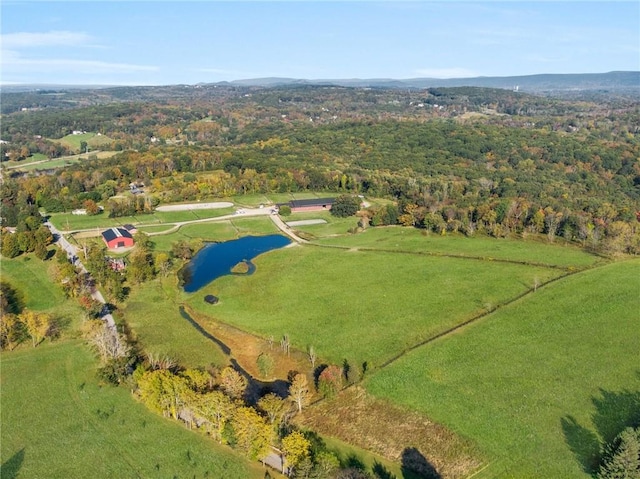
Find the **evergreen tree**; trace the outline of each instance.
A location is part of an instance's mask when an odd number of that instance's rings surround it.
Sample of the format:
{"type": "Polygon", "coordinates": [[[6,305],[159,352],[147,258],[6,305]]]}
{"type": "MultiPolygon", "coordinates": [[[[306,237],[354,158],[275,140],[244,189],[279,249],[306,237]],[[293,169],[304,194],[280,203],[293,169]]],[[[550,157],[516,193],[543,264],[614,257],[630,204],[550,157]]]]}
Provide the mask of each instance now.
{"type": "Polygon", "coordinates": [[[604,459],[597,476],[598,479],[640,479],[640,428],[625,428],[605,449],[604,459]]]}

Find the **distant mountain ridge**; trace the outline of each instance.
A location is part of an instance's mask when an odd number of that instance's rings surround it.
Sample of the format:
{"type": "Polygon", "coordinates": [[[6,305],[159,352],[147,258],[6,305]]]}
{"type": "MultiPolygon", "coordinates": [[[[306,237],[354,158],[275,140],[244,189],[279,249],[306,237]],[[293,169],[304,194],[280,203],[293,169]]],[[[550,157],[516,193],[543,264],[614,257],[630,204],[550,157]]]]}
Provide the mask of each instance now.
{"type": "Polygon", "coordinates": [[[262,87],[267,88],[293,86],[330,86],[360,88],[413,88],[417,89],[445,87],[477,87],[507,89],[533,93],[540,92],[567,92],[594,91],[629,92],[640,95],[640,71],[613,71],[605,73],[557,74],[540,74],[520,76],[453,78],[448,79],[428,78],[396,79],[388,78],[360,79],[301,79],[281,77],[274,77],[215,82],[202,82],[195,85],[178,84],[174,85],[79,85],[43,84],[1,85],[0,90],[5,93],[50,90],[55,91],[118,88],[163,88],[175,86],[196,86],[213,85],[243,87],[262,87]]]}
{"type": "Polygon", "coordinates": [[[257,86],[268,87],[292,85],[328,85],[348,87],[409,88],[454,87],[468,86],[507,89],[516,89],[524,91],[591,90],[607,89],[612,90],[640,90],[640,71],[615,71],[604,73],[574,74],[540,74],[521,76],[454,78],[448,79],[426,78],[417,78],[400,80],[396,79],[326,79],[312,80],[276,77],[240,80],[218,83],[240,86],[257,86]]]}

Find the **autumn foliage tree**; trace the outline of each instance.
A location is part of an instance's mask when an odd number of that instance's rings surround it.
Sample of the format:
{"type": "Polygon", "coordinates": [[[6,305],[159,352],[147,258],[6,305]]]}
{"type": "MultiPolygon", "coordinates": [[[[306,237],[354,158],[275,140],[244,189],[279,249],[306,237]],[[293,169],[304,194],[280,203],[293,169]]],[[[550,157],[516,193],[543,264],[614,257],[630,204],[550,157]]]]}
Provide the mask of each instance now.
{"type": "Polygon", "coordinates": [[[282,439],[282,450],[285,460],[283,467],[283,475],[285,472],[285,465],[289,467],[290,471],[295,468],[304,460],[309,458],[311,446],[310,442],[300,431],[293,431],[282,439]]]}
{"type": "Polygon", "coordinates": [[[233,416],[233,439],[236,448],[252,459],[263,459],[270,451],[271,443],[274,438],[274,434],[273,429],[269,423],[252,408],[244,406],[237,408],[233,416]]]}
{"type": "Polygon", "coordinates": [[[228,366],[221,371],[220,376],[220,385],[223,391],[233,399],[241,399],[245,392],[248,384],[247,379],[234,369],[232,367],[228,366]]]}
{"type": "Polygon", "coordinates": [[[24,325],[20,320],[17,315],[7,312],[0,315],[0,348],[4,350],[6,349],[11,350],[15,349],[16,346],[22,342],[25,336],[25,330],[24,325]]]}
{"type": "Polygon", "coordinates": [[[270,393],[260,398],[257,404],[258,408],[266,415],[270,423],[277,429],[288,407],[284,400],[281,397],[274,393],[270,393]]]}
{"type": "Polygon", "coordinates": [[[343,382],[343,370],[339,366],[333,365],[329,365],[321,372],[318,378],[318,389],[321,394],[326,397],[332,397],[342,388],[343,382]]]}
{"type": "Polygon", "coordinates": [[[218,442],[222,442],[223,434],[226,425],[232,418],[236,407],[231,399],[221,391],[215,390],[200,395],[193,406],[196,413],[202,420],[208,433],[218,442]]]}
{"type": "Polygon", "coordinates": [[[34,348],[45,339],[50,332],[53,324],[53,318],[47,314],[26,309],[19,315],[19,319],[24,325],[28,334],[32,339],[32,344],[34,348]]]}
{"type": "Polygon", "coordinates": [[[308,405],[311,396],[306,375],[301,373],[294,375],[289,388],[289,398],[296,406],[299,413],[304,406],[308,405]]]}

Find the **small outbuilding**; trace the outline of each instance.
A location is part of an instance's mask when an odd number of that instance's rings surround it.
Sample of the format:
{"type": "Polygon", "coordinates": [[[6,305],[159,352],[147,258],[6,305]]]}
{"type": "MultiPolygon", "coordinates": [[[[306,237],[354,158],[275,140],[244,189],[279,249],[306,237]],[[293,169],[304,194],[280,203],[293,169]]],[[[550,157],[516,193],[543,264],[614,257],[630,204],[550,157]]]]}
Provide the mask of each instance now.
{"type": "Polygon", "coordinates": [[[102,232],[102,237],[108,249],[126,248],[134,246],[134,241],[133,237],[130,232],[123,228],[114,227],[102,232]]]}
{"type": "Polygon", "coordinates": [[[134,225],[130,224],[124,224],[123,227],[126,230],[131,234],[133,235],[137,233],[138,231],[136,227],[134,225]]]}

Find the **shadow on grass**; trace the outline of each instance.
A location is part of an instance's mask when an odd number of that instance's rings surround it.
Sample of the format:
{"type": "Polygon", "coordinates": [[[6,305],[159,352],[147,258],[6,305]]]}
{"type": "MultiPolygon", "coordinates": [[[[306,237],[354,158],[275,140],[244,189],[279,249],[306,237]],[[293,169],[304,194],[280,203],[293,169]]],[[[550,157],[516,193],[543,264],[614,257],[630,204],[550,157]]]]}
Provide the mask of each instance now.
{"type": "Polygon", "coordinates": [[[25,301],[24,294],[20,291],[16,289],[6,281],[0,281],[0,291],[3,297],[6,302],[5,311],[6,312],[18,315],[24,310],[25,306],[25,301]]]}
{"type": "Polygon", "coordinates": [[[255,405],[260,398],[270,393],[274,393],[284,400],[289,396],[289,383],[283,380],[277,379],[273,381],[262,381],[254,377],[249,373],[238,363],[236,359],[232,358],[230,360],[231,366],[247,380],[247,387],[245,391],[244,398],[249,405],[255,405]]]}
{"type": "Polygon", "coordinates": [[[442,479],[442,476],[438,473],[436,469],[425,457],[419,450],[414,447],[405,448],[402,454],[402,461],[401,470],[404,478],[412,478],[417,477],[427,479],[442,479]]]}
{"type": "Polygon", "coordinates": [[[588,428],[578,423],[576,419],[570,415],[561,418],[561,425],[566,442],[580,465],[586,473],[592,474],[597,471],[601,458],[602,448],[613,441],[618,434],[627,427],[638,427],[640,423],[640,391],[633,391],[625,390],[617,392],[600,389],[600,394],[591,398],[596,410],[591,419],[596,431],[588,428]]]}
{"type": "Polygon", "coordinates": [[[16,479],[18,475],[24,461],[25,452],[25,448],[23,448],[17,452],[10,458],[0,466],[0,476],[3,479],[16,479]]]}
{"type": "Polygon", "coordinates": [[[182,305],[179,309],[181,316],[185,319],[202,335],[219,346],[221,350],[228,358],[232,367],[239,373],[246,378],[248,385],[245,394],[245,399],[249,405],[255,405],[260,398],[269,393],[274,393],[284,399],[288,396],[289,383],[283,380],[267,381],[262,381],[255,378],[238,363],[237,360],[231,357],[231,349],[223,342],[208,332],[196,321],[189,315],[182,305]]]}
{"type": "Polygon", "coordinates": [[[635,427],[640,426],[640,391],[633,391],[625,390],[618,392],[607,391],[600,388],[600,393],[601,397],[594,397],[592,400],[596,408],[596,412],[593,417],[592,420],[604,444],[612,442],[617,435],[627,427],[635,427]]]}
{"type": "Polygon", "coordinates": [[[579,424],[573,416],[567,416],[561,419],[561,426],[567,443],[572,452],[584,471],[590,474],[596,471],[598,465],[601,445],[598,437],[594,432],[579,424]]]}
{"type": "Polygon", "coordinates": [[[190,323],[199,333],[219,346],[222,351],[225,355],[229,356],[231,352],[230,348],[224,343],[212,335],[203,328],[187,313],[185,309],[181,306],[179,309],[180,315],[190,323]]]}
{"type": "Polygon", "coordinates": [[[385,466],[380,463],[376,461],[373,466],[372,471],[376,479],[397,479],[397,476],[390,472],[385,466]]]}

